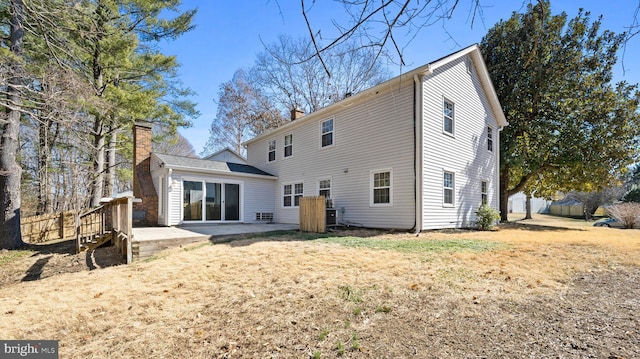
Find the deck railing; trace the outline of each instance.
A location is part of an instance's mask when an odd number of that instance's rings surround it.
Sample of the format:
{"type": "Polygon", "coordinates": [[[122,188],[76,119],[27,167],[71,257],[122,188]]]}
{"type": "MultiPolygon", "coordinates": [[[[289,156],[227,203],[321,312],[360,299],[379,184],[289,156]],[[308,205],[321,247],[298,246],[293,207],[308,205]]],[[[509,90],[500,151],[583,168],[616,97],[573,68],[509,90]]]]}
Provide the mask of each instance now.
{"type": "Polygon", "coordinates": [[[78,252],[88,249],[96,247],[108,241],[110,241],[118,250],[127,263],[131,263],[132,259],[131,241],[133,237],[132,232],[132,224],[133,198],[129,197],[120,198],[114,199],[78,216],[76,220],[76,247],[78,252]]]}

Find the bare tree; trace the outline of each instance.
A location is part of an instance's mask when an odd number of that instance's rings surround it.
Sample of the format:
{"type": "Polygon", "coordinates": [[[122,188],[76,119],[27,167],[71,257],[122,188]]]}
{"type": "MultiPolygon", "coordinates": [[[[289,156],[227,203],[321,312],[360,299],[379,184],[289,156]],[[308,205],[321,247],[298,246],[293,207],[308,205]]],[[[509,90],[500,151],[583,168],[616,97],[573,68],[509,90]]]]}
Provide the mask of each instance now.
{"type": "Polygon", "coordinates": [[[179,132],[164,128],[164,126],[156,125],[152,128],[154,140],[152,143],[152,148],[153,152],[187,157],[198,158],[191,143],[183,136],[179,132]]]}
{"type": "MultiPolygon", "coordinates": [[[[326,73],[332,75],[332,70],[326,63],[327,53],[344,44],[356,40],[364,47],[373,49],[373,57],[376,59],[388,53],[394,53],[400,65],[405,65],[403,50],[419,31],[434,24],[451,18],[463,1],[457,0],[428,0],[424,1],[416,0],[384,0],[380,1],[358,0],[336,0],[342,7],[342,11],[347,14],[347,23],[333,22],[333,29],[319,29],[313,26],[313,18],[315,1],[307,2],[301,0],[301,9],[313,47],[313,51],[301,61],[308,61],[314,58],[318,59],[324,66],[326,73]],[[325,41],[327,34],[334,35],[325,41]]],[[[470,21],[472,27],[478,17],[482,18],[482,8],[480,0],[468,0],[470,21]]]]}
{"type": "Polygon", "coordinates": [[[295,40],[290,37],[282,35],[275,43],[266,46],[266,50],[258,55],[255,66],[251,71],[251,76],[266,95],[284,111],[296,109],[312,112],[334,103],[350,95],[375,85],[387,79],[389,75],[381,64],[373,48],[362,47],[352,42],[347,42],[336,45],[325,51],[323,58],[313,56],[315,49],[306,39],[295,40]]]}
{"type": "Polygon", "coordinates": [[[252,136],[257,135],[268,129],[276,127],[285,121],[279,112],[261,92],[249,83],[243,70],[237,70],[232,80],[222,84],[219,90],[218,106],[217,115],[211,125],[209,138],[201,155],[203,156],[224,148],[229,147],[241,155],[245,152],[241,144],[252,136]]]}

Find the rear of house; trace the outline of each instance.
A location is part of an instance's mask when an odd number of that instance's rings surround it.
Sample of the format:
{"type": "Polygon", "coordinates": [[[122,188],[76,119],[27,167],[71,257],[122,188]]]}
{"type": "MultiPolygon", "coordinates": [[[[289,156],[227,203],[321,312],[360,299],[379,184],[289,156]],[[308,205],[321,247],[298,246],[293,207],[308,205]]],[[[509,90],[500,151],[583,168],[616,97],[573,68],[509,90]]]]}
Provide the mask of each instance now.
{"type": "Polygon", "coordinates": [[[293,111],[291,122],[246,142],[247,160],[231,150],[224,150],[203,160],[158,154],[153,154],[135,161],[149,167],[157,198],[147,201],[158,216],[148,221],[164,225],[187,223],[247,223],[262,221],[297,224],[299,220],[299,201],[304,196],[324,195],[336,210],[338,224],[378,228],[392,228],[419,231],[427,229],[471,226],[477,209],[483,202],[496,209],[498,205],[499,132],[506,122],[478,47],[474,45],[356,94],[308,115],[293,111]]]}
{"type": "Polygon", "coordinates": [[[475,210],[484,202],[496,209],[498,202],[499,131],[507,124],[499,104],[478,47],[474,45],[343,100],[322,110],[296,119],[281,127],[247,142],[248,164],[278,176],[275,204],[275,221],[286,223],[298,223],[298,197],[324,195],[331,198],[341,224],[378,228],[392,228],[416,230],[471,226],[475,218],[475,210]]]}

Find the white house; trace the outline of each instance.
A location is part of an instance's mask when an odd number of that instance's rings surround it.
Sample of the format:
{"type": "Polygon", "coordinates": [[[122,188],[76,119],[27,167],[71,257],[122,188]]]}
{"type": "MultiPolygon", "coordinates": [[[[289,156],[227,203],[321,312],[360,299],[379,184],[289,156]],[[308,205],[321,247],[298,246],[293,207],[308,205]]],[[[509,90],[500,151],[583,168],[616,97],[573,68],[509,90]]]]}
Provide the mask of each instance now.
{"type": "Polygon", "coordinates": [[[318,111],[301,117],[246,142],[247,161],[229,149],[203,160],[158,154],[150,154],[149,168],[157,194],[158,225],[173,225],[194,222],[251,222],[266,220],[282,223],[299,223],[299,197],[322,195],[331,198],[340,223],[376,228],[393,228],[419,231],[429,229],[472,226],[476,209],[484,202],[497,209],[499,201],[499,132],[507,124],[478,46],[473,45],[342,100],[318,111]]]}

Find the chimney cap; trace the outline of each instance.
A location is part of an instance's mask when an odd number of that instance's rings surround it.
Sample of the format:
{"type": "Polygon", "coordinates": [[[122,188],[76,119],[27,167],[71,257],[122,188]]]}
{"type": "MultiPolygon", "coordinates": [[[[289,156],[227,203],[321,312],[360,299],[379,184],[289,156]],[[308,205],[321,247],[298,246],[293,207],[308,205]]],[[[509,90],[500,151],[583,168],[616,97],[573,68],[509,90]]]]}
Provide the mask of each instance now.
{"type": "Polygon", "coordinates": [[[138,120],[134,123],[134,127],[141,127],[152,128],[153,124],[151,122],[144,120],[138,120]]]}

